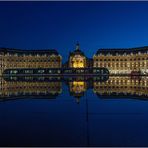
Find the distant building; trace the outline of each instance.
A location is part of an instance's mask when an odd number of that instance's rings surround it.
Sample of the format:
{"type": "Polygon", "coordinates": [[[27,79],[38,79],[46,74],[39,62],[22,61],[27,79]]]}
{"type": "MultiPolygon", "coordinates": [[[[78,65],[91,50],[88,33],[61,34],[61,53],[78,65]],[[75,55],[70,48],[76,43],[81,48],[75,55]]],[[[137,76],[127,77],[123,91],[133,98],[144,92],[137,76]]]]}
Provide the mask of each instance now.
{"type": "MultiPolygon", "coordinates": [[[[62,66],[62,58],[59,54],[55,49],[39,50],[27,50],[15,49],[1,48],[0,51],[0,75],[2,75],[2,74],[5,69],[21,69],[26,68],[30,69],[33,68],[61,68],[62,66]]],[[[14,70],[13,72],[15,72],[14,70]]]]}
{"type": "Polygon", "coordinates": [[[72,52],[69,53],[68,63],[67,61],[66,64],[67,66],[64,67],[75,68],[85,68],[92,67],[92,62],[93,64],[92,59],[87,58],[84,53],[84,51],[83,53],[80,49],[80,46],[78,42],[76,45],[76,49],[72,52]]]}
{"type": "Polygon", "coordinates": [[[68,59],[66,63],[62,64],[62,58],[59,54],[55,49],[43,50],[28,50],[1,48],[0,49],[0,74],[1,76],[4,71],[9,73],[10,74],[16,74],[21,69],[23,69],[23,73],[27,74],[31,74],[33,69],[38,73],[42,74],[47,70],[49,74],[55,73],[59,74],[62,70],[67,68],[66,73],[68,72],[75,73],[91,73],[91,69],[94,73],[100,74],[101,68],[108,70],[110,74],[148,74],[148,47],[131,48],[127,49],[99,49],[93,57],[92,59],[85,56],[84,51],[80,50],[80,46],[78,42],[74,51],[69,53],[69,55],[68,59]],[[53,69],[51,70],[50,68],[57,68],[57,72],[53,69]],[[90,68],[94,68],[93,70],[90,68]],[[60,70],[58,69],[61,68],[60,70]]]}
{"type": "Polygon", "coordinates": [[[95,55],[93,57],[93,67],[97,68],[98,67],[104,67],[108,69],[111,74],[130,74],[133,72],[139,72],[139,71],[143,74],[144,74],[148,73],[148,47],[141,47],[139,48],[119,49],[99,49],[95,55]]]}

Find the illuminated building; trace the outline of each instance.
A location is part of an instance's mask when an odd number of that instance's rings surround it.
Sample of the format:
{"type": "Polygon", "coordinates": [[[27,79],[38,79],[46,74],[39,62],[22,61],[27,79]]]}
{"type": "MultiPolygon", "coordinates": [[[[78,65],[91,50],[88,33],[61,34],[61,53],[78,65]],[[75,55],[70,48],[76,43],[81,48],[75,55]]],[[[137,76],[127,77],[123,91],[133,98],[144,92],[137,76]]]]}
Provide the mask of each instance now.
{"type": "Polygon", "coordinates": [[[66,65],[67,63],[67,67],[72,68],[83,68],[92,67],[92,59],[87,58],[84,53],[84,51],[83,53],[80,49],[80,47],[79,43],[77,43],[76,48],[74,51],[69,53],[68,63],[67,61],[66,65]]]}
{"type": "MultiPolygon", "coordinates": [[[[39,50],[27,50],[15,49],[1,48],[0,51],[0,75],[2,75],[3,71],[6,69],[22,69],[27,68],[29,69],[34,68],[38,69],[39,68],[61,68],[62,64],[62,58],[55,49],[39,50]]],[[[14,70],[13,73],[15,72],[14,70]]]]}
{"type": "Polygon", "coordinates": [[[62,58],[57,51],[53,49],[51,50],[23,50],[15,49],[1,48],[0,51],[0,75],[5,74],[43,74],[61,74],[59,73],[70,74],[74,73],[77,74],[91,74],[89,73],[101,75],[102,74],[138,74],[148,74],[148,47],[133,48],[125,49],[99,49],[92,59],[85,56],[84,52],[81,51],[79,43],[76,44],[76,49],[72,52],[69,53],[68,61],[64,64],[62,64],[62,58]]]}
{"type": "Polygon", "coordinates": [[[142,47],[140,48],[119,49],[99,49],[95,55],[93,57],[93,67],[104,67],[108,69],[111,75],[112,74],[129,74],[132,72],[138,72],[138,71],[144,74],[148,73],[148,47],[142,47]]]}

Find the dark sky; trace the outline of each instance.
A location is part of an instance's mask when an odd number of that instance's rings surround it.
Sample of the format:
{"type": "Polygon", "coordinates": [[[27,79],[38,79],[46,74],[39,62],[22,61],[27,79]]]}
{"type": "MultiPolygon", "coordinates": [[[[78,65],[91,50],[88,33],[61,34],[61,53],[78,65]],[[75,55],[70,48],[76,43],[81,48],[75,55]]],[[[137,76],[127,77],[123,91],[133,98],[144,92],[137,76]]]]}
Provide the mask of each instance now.
{"type": "Polygon", "coordinates": [[[77,41],[79,40],[82,51],[84,51],[88,57],[92,57],[98,48],[108,48],[133,47],[144,46],[148,45],[148,2],[82,2],[78,1],[72,2],[50,2],[52,1],[44,2],[29,2],[0,2],[0,47],[6,47],[28,49],[41,49],[54,48],[58,50],[63,57],[64,61],[67,59],[69,52],[73,50],[77,41]]]}

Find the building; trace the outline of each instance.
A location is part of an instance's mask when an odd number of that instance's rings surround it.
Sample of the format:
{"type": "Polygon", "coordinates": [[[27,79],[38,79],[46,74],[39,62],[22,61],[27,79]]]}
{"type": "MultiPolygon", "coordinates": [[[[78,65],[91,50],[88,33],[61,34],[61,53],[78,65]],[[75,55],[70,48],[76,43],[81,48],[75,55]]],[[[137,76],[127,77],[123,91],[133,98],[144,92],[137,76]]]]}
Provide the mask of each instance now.
{"type": "Polygon", "coordinates": [[[64,63],[66,64],[62,64],[62,58],[59,54],[55,49],[41,50],[26,50],[16,49],[0,48],[0,75],[5,74],[17,74],[21,73],[26,74],[57,74],[57,75],[61,73],[72,74],[72,73],[79,74],[91,74],[89,73],[98,74],[104,74],[102,70],[110,71],[107,73],[112,74],[148,74],[148,46],[136,48],[120,49],[99,49],[93,57],[92,59],[85,56],[84,51],[80,50],[80,46],[77,42],[75,50],[69,53],[68,61],[64,63]]]}
{"type": "MultiPolygon", "coordinates": [[[[22,69],[27,68],[29,69],[34,68],[38,69],[39,68],[61,68],[62,66],[62,58],[59,54],[55,49],[39,50],[26,50],[16,49],[0,48],[0,74],[1,76],[5,69],[22,69]]],[[[14,70],[13,72],[15,72],[14,70]]]]}
{"type": "Polygon", "coordinates": [[[147,74],[148,72],[148,47],[141,47],[139,48],[119,49],[99,49],[95,55],[93,57],[93,67],[104,67],[108,69],[111,75],[112,74],[130,74],[133,72],[140,72],[143,74],[147,74]]]}
{"type": "Polygon", "coordinates": [[[84,52],[80,50],[80,46],[78,42],[76,45],[76,47],[74,51],[69,53],[68,61],[66,62],[66,66],[64,67],[73,68],[87,68],[92,67],[92,59],[87,58],[84,53],[84,52]]]}

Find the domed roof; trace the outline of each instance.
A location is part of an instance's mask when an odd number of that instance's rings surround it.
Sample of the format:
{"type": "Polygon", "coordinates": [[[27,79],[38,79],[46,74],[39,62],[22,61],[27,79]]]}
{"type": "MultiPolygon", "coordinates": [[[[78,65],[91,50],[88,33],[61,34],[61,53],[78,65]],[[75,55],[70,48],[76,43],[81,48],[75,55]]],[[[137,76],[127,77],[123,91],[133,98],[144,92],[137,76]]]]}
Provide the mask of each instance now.
{"type": "Polygon", "coordinates": [[[80,48],[80,44],[78,43],[77,42],[75,50],[72,52],[70,52],[70,55],[79,55],[86,56],[83,54],[85,53],[81,51],[80,48]]]}

